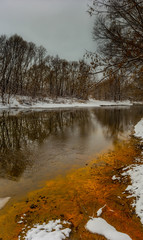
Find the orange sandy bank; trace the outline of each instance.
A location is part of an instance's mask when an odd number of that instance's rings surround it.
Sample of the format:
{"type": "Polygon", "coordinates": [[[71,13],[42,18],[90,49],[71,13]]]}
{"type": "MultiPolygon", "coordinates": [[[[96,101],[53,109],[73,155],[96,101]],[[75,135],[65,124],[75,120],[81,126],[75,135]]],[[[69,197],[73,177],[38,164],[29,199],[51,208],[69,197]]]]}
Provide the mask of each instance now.
{"type": "Polygon", "coordinates": [[[4,240],[16,240],[20,234],[22,240],[28,227],[32,227],[34,224],[46,222],[57,219],[65,220],[71,222],[71,232],[70,239],[80,239],[84,240],[97,239],[101,240],[106,238],[91,233],[85,229],[85,225],[89,219],[90,216],[96,217],[96,213],[99,208],[106,204],[106,206],[103,210],[102,217],[112,225],[119,231],[126,233],[134,240],[141,240],[143,235],[143,228],[139,220],[130,205],[133,198],[126,198],[126,194],[123,194],[129,182],[129,178],[125,182],[113,180],[112,179],[113,174],[117,176],[121,172],[122,168],[134,162],[134,158],[140,154],[140,150],[138,147],[138,142],[133,139],[132,140],[121,143],[116,146],[114,150],[100,156],[89,165],[84,168],[71,172],[65,177],[59,177],[47,182],[45,187],[39,190],[30,193],[26,198],[11,206],[6,207],[4,211],[1,212],[0,221],[0,237],[4,240]]]}

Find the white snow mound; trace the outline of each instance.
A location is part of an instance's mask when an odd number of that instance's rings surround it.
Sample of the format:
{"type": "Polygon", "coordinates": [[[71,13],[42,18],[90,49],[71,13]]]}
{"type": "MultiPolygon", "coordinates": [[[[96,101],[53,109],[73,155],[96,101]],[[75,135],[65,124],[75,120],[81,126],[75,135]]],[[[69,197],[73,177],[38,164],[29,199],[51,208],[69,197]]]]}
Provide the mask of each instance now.
{"type": "MultiPolygon", "coordinates": [[[[69,235],[71,231],[72,230],[68,228],[64,228],[63,225],[68,224],[70,224],[69,223],[65,221],[61,222],[61,220],[54,220],[56,221],[50,220],[48,224],[45,223],[41,225],[39,224],[35,225],[32,229],[29,230],[24,238],[26,240],[60,240],[65,239],[70,236],[69,235]]],[[[21,239],[20,236],[19,239],[21,239]]]]}
{"type": "Polygon", "coordinates": [[[120,232],[117,231],[114,227],[109,224],[102,218],[98,217],[99,218],[93,218],[88,221],[85,227],[88,230],[92,233],[101,235],[108,239],[109,240],[132,240],[127,234],[120,232]]]}

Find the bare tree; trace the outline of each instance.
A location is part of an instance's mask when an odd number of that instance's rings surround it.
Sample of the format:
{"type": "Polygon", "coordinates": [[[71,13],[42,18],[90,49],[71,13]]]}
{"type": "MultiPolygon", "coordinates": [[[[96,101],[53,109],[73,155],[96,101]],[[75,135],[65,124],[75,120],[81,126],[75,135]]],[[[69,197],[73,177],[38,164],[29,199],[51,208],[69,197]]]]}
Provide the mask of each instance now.
{"type": "Polygon", "coordinates": [[[78,62],[69,62],[64,59],[60,59],[59,56],[54,57],[47,55],[47,51],[43,46],[37,47],[34,43],[23,40],[23,38],[15,34],[9,38],[5,36],[0,36],[0,90],[1,98],[3,102],[8,101],[12,95],[23,95],[30,96],[33,98],[42,98],[48,96],[55,98],[60,97],[76,97],[84,99],[87,99],[89,94],[89,86],[90,78],[89,74],[90,68],[83,60],[78,62]]]}
{"type": "MultiPolygon", "coordinates": [[[[94,58],[93,65],[102,66],[101,71],[104,67],[105,76],[103,76],[104,79],[109,76],[111,69],[113,73],[118,75],[123,68],[125,74],[132,79],[134,75],[138,75],[142,78],[141,74],[143,67],[143,1],[139,0],[101,0],[93,0],[92,5],[93,6],[89,6],[88,14],[95,16],[95,22],[93,32],[93,38],[98,44],[98,50],[99,54],[98,58],[94,58]]],[[[139,82],[137,83],[142,87],[139,82]]]]}

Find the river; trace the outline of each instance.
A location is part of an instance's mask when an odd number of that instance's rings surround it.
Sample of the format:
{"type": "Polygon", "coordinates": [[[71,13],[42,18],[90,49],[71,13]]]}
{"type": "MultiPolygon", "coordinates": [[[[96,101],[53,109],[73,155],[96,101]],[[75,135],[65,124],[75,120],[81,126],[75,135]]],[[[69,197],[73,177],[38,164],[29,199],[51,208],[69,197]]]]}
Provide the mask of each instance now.
{"type": "Polygon", "coordinates": [[[1,111],[0,114],[0,193],[0,198],[7,197],[11,197],[12,199],[16,199],[26,194],[27,192],[41,187],[45,180],[51,179],[59,175],[64,175],[67,171],[84,166],[99,153],[108,149],[113,148],[116,143],[121,140],[126,138],[133,130],[133,126],[140,120],[143,115],[143,108],[138,106],[132,106],[130,107],[104,107],[89,109],[65,109],[55,110],[33,111],[1,111]]]}

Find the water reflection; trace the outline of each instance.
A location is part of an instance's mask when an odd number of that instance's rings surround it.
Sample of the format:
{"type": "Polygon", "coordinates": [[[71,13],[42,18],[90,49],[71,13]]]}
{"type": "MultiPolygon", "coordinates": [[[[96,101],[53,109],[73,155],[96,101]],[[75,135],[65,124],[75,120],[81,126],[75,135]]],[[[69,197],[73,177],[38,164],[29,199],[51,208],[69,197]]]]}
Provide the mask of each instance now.
{"type": "Polygon", "coordinates": [[[96,118],[100,123],[102,127],[104,134],[104,136],[108,139],[113,139],[115,143],[116,142],[121,134],[125,132],[130,131],[132,127],[133,126],[142,118],[143,114],[143,108],[139,106],[135,106],[137,107],[127,107],[129,108],[123,107],[107,107],[103,109],[100,108],[95,110],[94,113],[96,118]]]}
{"type": "MultiPolygon", "coordinates": [[[[143,114],[143,110],[142,107],[130,108],[103,108],[75,110],[62,110],[54,111],[32,112],[23,112],[13,115],[9,112],[6,111],[1,113],[0,118],[0,182],[3,186],[0,190],[1,195],[4,191],[4,186],[10,186],[11,188],[11,181],[16,181],[20,188],[26,184],[32,184],[41,180],[47,177],[51,177],[65,170],[69,169],[76,164],[80,165],[84,164],[89,156],[98,152],[117,141],[120,136],[130,130],[134,124],[139,121],[143,114]],[[5,178],[5,182],[1,181],[5,178]]],[[[14,184],[14,188],[18,186],[14,184]]]]}
{"type": "Polygon", "coordinates": [[[9,112],[3,112],[0,118],[0,153],[6,153],[10,151],[20,150],[32,143],[38,145],[43,143],[45,139],[46,139],[51,135],[57,136],[59,134],[66,138],[67,132],[67,128],[75,129],[75,126],[79,128],[78,130],[82,136],[85,136],[91,132],[87,132],[88,127],[92,125],[92,120],[90,117],[90,112],[82,110],[83,111],[59,111],[53,112],[55,111],[49,112],[33,112],[25,114],[24,112],[20,113],[16,116],[12,116],[9,112]]]}
{"type": "Polygon", "coordinates": [[[62,138],[62,141],[66,141],[67,138],[69,138],[69,130],[73,131],[77,128],[79,132],[82,137],[86,136],[91,133],[87,130],[92,126],[92,122],[90,116],[90,111],[70,111],[32,112],[26,114],[22,112],[15,116],[12,115],[8,112],[3,112],[0,118],[0,170],[1,168],[0,175],[2,177],[7,177],[14,178],[21,176],[25,169],[28,164],[31,164],[31,159],[28,157],[36,147],[40,146],[49,136],[53,136],[62,138]]]}

